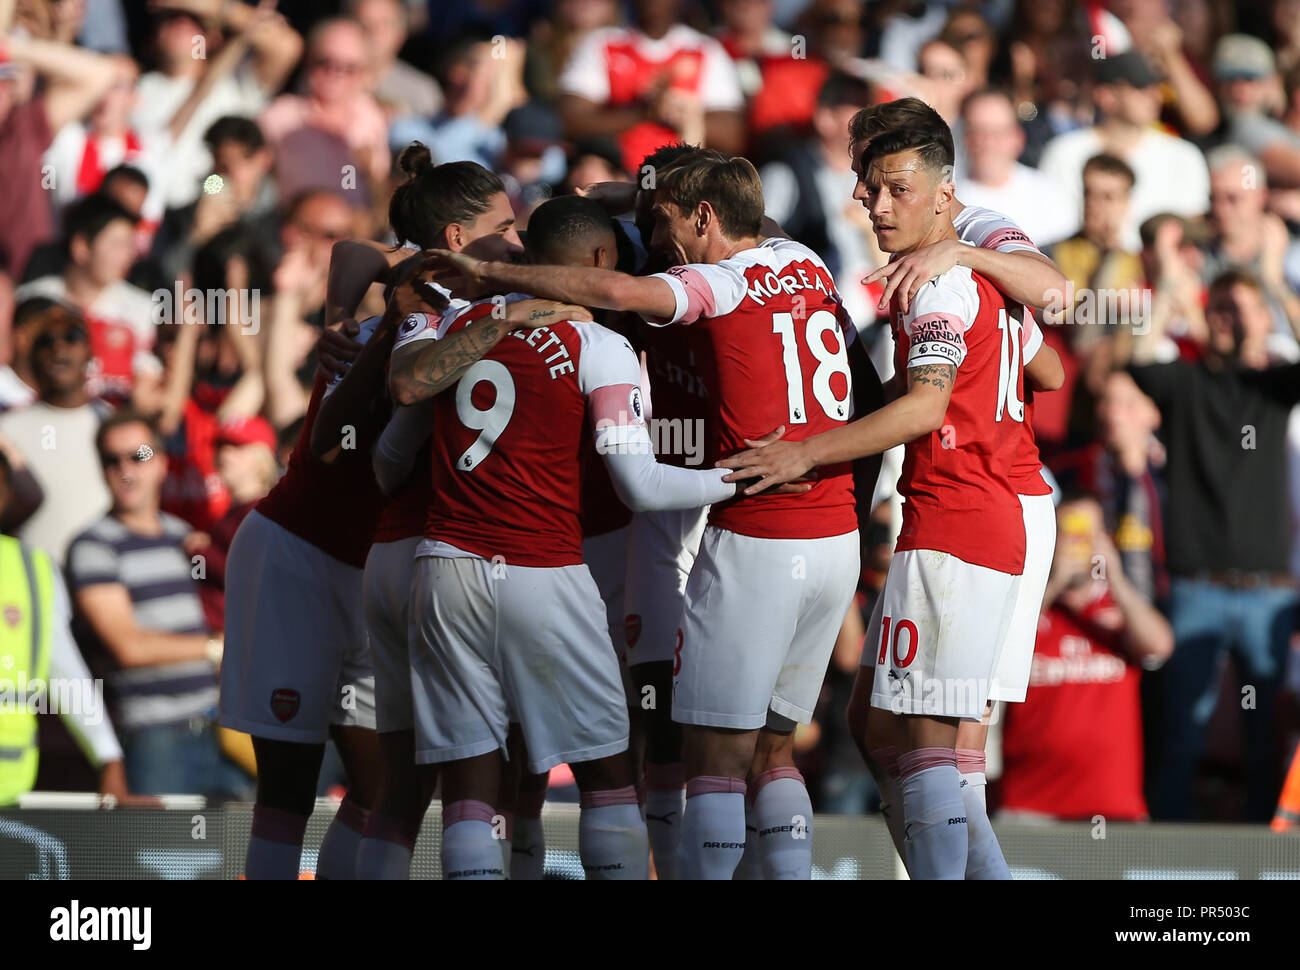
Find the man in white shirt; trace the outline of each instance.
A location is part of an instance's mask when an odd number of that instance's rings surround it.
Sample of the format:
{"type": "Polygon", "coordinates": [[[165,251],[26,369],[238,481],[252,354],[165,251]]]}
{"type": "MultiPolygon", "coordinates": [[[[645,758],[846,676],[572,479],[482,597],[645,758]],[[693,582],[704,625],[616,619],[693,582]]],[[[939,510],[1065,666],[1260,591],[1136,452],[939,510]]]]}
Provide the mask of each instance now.
{"type": "Polygon", "coordinates": [[[1098,154],[1112,154],[1126,161],[1136,174],[1131,207],[1121,243],[1132,252],[1140,248],[1138,227],[1149,217],[1166,211],[1191,218],[1205,212],[1209,204],[1209,175],[1204,156],[1194,144],[1161,131],[1154,126],[1160,112],[1159,80],[1140,53],[1131,51],[1098,60],[1093,98],[1103,118],[1097,126],[1056,136],[1045,148],[1039,169],[1053,179],[1073,202],[1074,228],[1078,227],[1082,211],[1082,169],[1088,159],[1098,154]]]}
{"type": "Polygon", "coordinates": [[[1033,242],[1041,249],[1067,237],[1074,227],[1076,219],[1069,199],[1050,177],[1017,161],[1024,149],[1025,137],[1010,97],[998,90],[988,89],[973,93],[964,102],[961,108],[968,166],[961,179],[961,193],[966,203],[1000,212],[1021,226],[1033,242]]]}
{"type": "MultiPolygon", "coordinates": [[[[254,116],[266,106],[269,96],[281,87],[302,54],[302,38],[279,16],[267,19],[249,33],[250,58],[232,74],[219,79],[175,140],[169,158],[171,177],[167,198],[168,207],[184,206],[196,201],[202,180],[211,170],[212,161],[201,137],[218,118],[227,115],[254,116]]],[[[160,68],[144,75],[137,86],[138,105],[132,116],[132,125],[141,132],[163,131],[210,65],[221,27],[232,33],[246,30],[258,9],[240,2],[215,5],[220,21],[206,26],[193,11],[201,5],[183,0],[169,0],[156,14],[154,45],[160,68]]]]}
{"type": "Polygon", "coordinates": [[[56,564],[62,564],[67,546],[72,538],[106,513],[110,503],[93,442],[105,408],[92,401],[86,389],[86,372],[90,359],[89,338],[84,320],[71,308],[55,305],[33,323],[32,368],[40,399],[29,407],[12,409],[0,416],[0,432],[10,439],[27,459],[30,470],[45,494],[39,508],[16,532],[25,544],[45,551],[56,564]]]}

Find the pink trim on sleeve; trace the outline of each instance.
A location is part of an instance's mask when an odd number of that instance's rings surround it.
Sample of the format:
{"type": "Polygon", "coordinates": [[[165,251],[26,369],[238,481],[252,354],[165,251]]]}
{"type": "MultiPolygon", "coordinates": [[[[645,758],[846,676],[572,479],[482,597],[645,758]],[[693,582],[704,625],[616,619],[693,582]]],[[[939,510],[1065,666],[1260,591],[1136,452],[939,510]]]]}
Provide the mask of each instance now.
{"type": "Polygon", "coordinates": [[[688,324],[716,314],[716,297],[711,286],[705,277],[697,270],[687,267],[675,267],[667,271],[667,275],[675,277],[683,287],[687,301],[685,311],[678,317],[678,322],[688,324]]]}
{"type": "Polygon", "coordinates": [[[1030,250],[1036,252],[1040,252],[1030,238],[1021,230],[1013,226],[1003,226],[990,233],[981,244],[981,248],[992,250],[1009,251],[1030,250]]]}

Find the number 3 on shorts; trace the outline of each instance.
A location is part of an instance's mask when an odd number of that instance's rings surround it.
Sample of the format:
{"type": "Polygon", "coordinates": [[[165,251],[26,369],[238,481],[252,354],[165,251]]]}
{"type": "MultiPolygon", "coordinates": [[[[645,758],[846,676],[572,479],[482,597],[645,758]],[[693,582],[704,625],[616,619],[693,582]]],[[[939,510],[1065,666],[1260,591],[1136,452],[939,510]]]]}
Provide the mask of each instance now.
{"type": "MultiPolygon", "coordinates": [[[[893,666],[905,669],[914,659],[918,649],[918,633],[916,625],[910,619],[900,619],[893,629],[893,666]],[[908,635],[906,655],[900,654],[900,639],[905,630],[908,635]]],[[[885,665],[890,643],[891,617],[886,616],[882,618],[882,630],[877,665],[885,665]]]]}
{"type": "Polygon", "coordinates": [[[675,677],[680,674],[682,664],[681,657],[681,653],[683,645],[683,633],[680,627],[677,631],[676,645],[674,649],[674,663],[673,676],[675,677]]]}

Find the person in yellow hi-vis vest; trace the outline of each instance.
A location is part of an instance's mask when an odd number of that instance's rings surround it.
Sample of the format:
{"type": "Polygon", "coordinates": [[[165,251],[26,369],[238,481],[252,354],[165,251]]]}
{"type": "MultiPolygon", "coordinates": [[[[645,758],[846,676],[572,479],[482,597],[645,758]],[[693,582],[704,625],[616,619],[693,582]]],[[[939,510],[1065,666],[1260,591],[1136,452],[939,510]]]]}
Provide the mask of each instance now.
{"type": "MultiPolygon", "coordinates": [[[[35,783],[38,768],[37,715],[43,711],[57,712],[92,764],[100,769],[100,792],[128,805],[135,801],[128,796],[122,751],[106,713],[101,686],[92,678],[71,635],[69,598],[60,572],[44,552],[24,546],[18,539],[0,534],[0,807],[15,804],[35,783]]],[[[0,516],[11,495],[12,470],[8,459],[0,451],[0,516]]]]}

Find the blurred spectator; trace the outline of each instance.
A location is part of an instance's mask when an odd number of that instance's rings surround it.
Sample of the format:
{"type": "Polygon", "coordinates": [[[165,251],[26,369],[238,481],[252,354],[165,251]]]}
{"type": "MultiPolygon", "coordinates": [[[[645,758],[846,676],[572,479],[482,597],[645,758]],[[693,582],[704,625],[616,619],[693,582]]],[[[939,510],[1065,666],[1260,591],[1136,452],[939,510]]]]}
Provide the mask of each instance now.
{"type": "Polygon", "coordinates": [[[1285,74],[1300,66],[1300,0],[1273,0],[1271,7],[1271,23],[1274,33],[1273,49],[1276,54],[1278,66],[1285,74]]]}
{"type": "Polygon", "coordinates": [[[500,44],[475,35],[467,35],[448,42],[440,55],[436,72],[444,94],[443,109],[431,118],[412,117],[394,121],[388,135],[390,148],[396,153],[415,140],[430,146],[438,162],[474,161],[488,168],[495,167],[505,147],[506,136],[501,126],[509,111],[526,99],[522,81],[523,61],[521,45],[516,41],[504,41],[500,44]],[[494,56],[498,47],[502,56],[494,56]]]}
{"type": "Polygon", "coordinates": [[[389,118],[413,115],[432,116],[441,108],[442,94],[437,82],[429,75],[398,57],[408,38],[409,16],[407,6],[400,0],[349,0],[347,10],[361,25],[370,41],[375,81],[371,91],[389,118]]]}
{"type": "Polygon", "coordinates": [[[1010,84],[1018,118],[1027,126],[1028,141],[1025,164],[1036,164],[1045,143],[1052,137],[1073,129],[1080,124],[1078,106],[1090,97],[1092,65],[1090,55],[1089,32],[1078,7],[1065,0],[1016,0],[1008,40],[996,58],[992,69],[996,77],[1010,84]]]}
{"type": "Polygon", "coordinates": [[[166,199],[168,207],[184,207],[197,200],[204,179],[212,170],[212,160],[202,137],[217,119],[229,115],[256,116],[285,81],[302,55],[302,38],[279,16],[258,15],[258,9],[243,3],[216,3],[209,0],[166,0],[154,9],[153,52],[157,69],[144,74],[137,86],[137,103],[131,123],[141,132],[165,130],[207,72],[217,66],[216,51],[222,30],[245,38],[251,54],[228,72],[209,80],[211,87],[201,97],[187,123],[175,134],[167,158],[170,175],[166,199]]]}
{"type": "MultiPolygon", "coordinates": [[[[912,72],[917,69],[920,50],[927,41],[937,36],[942,29],[948,14],[948,3],[930,1],[921,4],[901,5],[888,15],[884,23],[879,42],[879,58],[899,72],[912,72]]],[[[848,8],[858,5],[841,3],[825,4],[819,0],[813,5],[844,10],[844,20],[848,20],[848,8]]],[[[859,48],[861,43],[861,11],[858,11],[852,22],[859,33],[859,48]]]]}
{"type": "Polygon", "coordinates": [[[1160,752],[1151,793],[1152,814],[1159,819],[1195,818],[1191,786],[1218,691],[1218,673],[1224,653],[1232,652],[1252,703],[1244,706],[1247,819],[1267,822],[1276,804],[1279,766],[1274,729],[1275,701],[1297,619],[1298,595],[1289,568],[1288,498],[1285,441],[1289,412],[1300,400],[1300,364],[1269,366],[1267,344],[1272,321],[1259,283],[1245,274],[1229,271],[1211,284],[1207,315],[1209,340],[1203,360],[1134,367],[1133,377],[1160,409],[1168,457],[1167,558],[1172,580],[1169,613],[1179,648],[1161,676],[1164,696],[1160,752]]]}
{"type": "Polygon", "coordinates": [[[281,94],[262,112],[258,123],[276,151],[277,173],[309,171],[309,178],[297,180],[293,188],[318,187],[367,190],[373,195],[380,195],[392,164],[387,138],[387,121],[375,98],[367,89],[367,81],[374,64],[371,47],[363,28],[356,20],[337,18],[318,21],[308,38],[305,60],[303,94],[281,94]],[[311,136],[312,132],[343,141],[348,150],[347,161],[365,181],[364,186],[349,178],[345,166],[333,166],[330,172],[313,155],[320,140],[311,136]]]}
{"type": "Polygon", "coordinates": [[[1130,581],[1103,524],[1100,508],[1090,498],[1063,502],[1057,510],[1057,541],[1036,642],[1025,703],[1007,706],[1002,741],[1002,812],[1007,816],[1038,816],[1070,820],[1104,816],[1107,820],[1135,821],[1148,816],[1143,794],[1143,744],[1139,684],[1143,667],[1154,668],[1176,654],[1171,626],[1130,581]]]}
{"type": "Polygon", "coordinates": [[[240,524],[260,499],[268,493],[279,477],[279,468],[276,458],[276,435],[270,424],[260,417],[230,419],[222,423],[216,433],[216,462],[221,481],[232,502],[224,515],[209,529],[207,537],[200,537],[190,545],[205,558],[205,569],[200,591],[207,625],[214,630],[224,630],[224,598],[226,561],[233,538],[240,524]]]}
{"type": "Polygon", "coordinates": [[[215,121],[205,134],[204,140],[213,158],[213,176],[205,180],[203,191],[194,203],[168,211],[154,240],[153,255],[168,278],[181,280],[191,268],[195,251],[222,230],[234,225],[246,227],[269,255],[277,252],[279,227],[278,198],[275,182],[271,177],[274,157],[257,124],[252,119],[228,115],[215,121]]]}
{"type": "Polygon", "coordinates": [[[0,267],[19,279],[34,247],[53,238],[53,224],[47,191],[50,187],[41,159],[58,132],[66,125],[85,116],[114,81],[113,62],[109,58],[65,44],[9,35],[0,37],[0,267]]]}
{"type": "Polygon", "coordinates": [[[326,276],[333,244],[350,236],[351,214],[345,202],[336,194],[320,191],[305,194],[291,204],[282,233],[285,252],[273,275],[274,296],[269,316],[263,309],[263,322],[269,318],[269,332],[265,337],[265,415],[277,429],[305,414],[315,371],[314,348],[324,322],[324,304],[326,276]]]}
{"type": "Polygon", "coordinates": [[[989,85],[992,63],[997,50],[998,37],[979,11],[971,7],[959,7],[952,12],[937,38],[958,52],[961,57],[967,76],[968,91],[979,90],[989,85]]]}
{"type": "Polygon", "coordinates": [[[742,96],[734,65],[719,43],[680,22],[681,0],[634,0],[634,26],[627,28],[608,28],[590,33],[574,50],[559,80],[561,116],[570,139],[607,135],[618,136],[625,168],[632,172],[644,156],[663,145],[675,142],[701,143],[725,152],[736,152],[743,146],[742,96]]]}
{"type": "Polygon", "coordinates": [[[1233,145],[1225,145],[1211,151],[1206,158],[1211,172],[1210,240],[1203,249],[1202,278],[1206,284],[1229,269],[1243,270],[1256,277],[1263,286],[1273,318],[1270,348],[1273,353],[1289,359],[1300,359],[1297,337],[1300,333],[1300,301],[1286,280],[1286,259],[1291,243],[1286,226],[1279,217],[1266,211],[1267,183],[1265,172],[1255,158],[1233,145]]]}
{"type": "Polygon", "coordinates": [[[1259,158],[1270,181],[1286,187],[1300,186],[1300,133],[1289,128],[1276,118],[1286,107],[1273,53],[1262,41],[1249,35],[1235,34],[1222,38],[1214,51],[1213,71],[1228,123],[1226,135],[1229,140],[1243,147],[1259,158]]]}
{"type": "Polygon", "coordinates": [[[31,352],[36,333],[39,329],[36,325],[46,312],[58,306],[57,302],[47,298],[35,297],[27,300],[15,307],[8,339],[10,362],[0,368],[0,411],[28,406],[37,399],[36,381],[32,368],[31,352]]]}
{"type": "Polygon", "coordinates": [[[1051,467],[1066,492],[1085,492],[1099,501],[1107,533],[1114,538],[1125,576],[1150,604],[1164,605],[1170,589],[1165,565],[1163,509],[1165,502],[1165,450],[1155,436],[1161,419],[1155,404],[1138,387],[1131,375],[1124,371],[1112,371],[1106,378],[1096,404],[1097,440],[1081,450],[1058,459],[1051,467]]]}
{"type": "Polygon", "coordinates": [[[764,85],[763,64],[770,57],[783,58],[791,56],[793,39],[791,35],[777,27],[772,21],[773,5],[772,0],[722,0],[719,9],[720,28],[715,35],[735,65],[738,79],[742,92],[747,99],[755,97],[764,85]]]}
{"type": "Polygon", "coordinates": [[[1134,252],[1139,248],[1138,226],[1149,216],[1166,211],[1192,217],[1204,212],[1208,205],[1208,173],[1203,156],[1193,144],[1153,128],[1160,107],[1159,80],[1141,54],[1131,51],[1097,60],[1093,99],[1102,117],[1099,125],[1057,136],[1044,148],[1040,168],[1077,202],[1075,211],[1081,213],[1080,187],[1083,167],[1088,159],[1102,152],[1124,159],[1136,173],[1130,208],[1121,239],[1122,246],[1134,252]]]}
{"type": "Polygon", "coordinates": [[[810,137],[786,145],[774,160],[760,169],[767,214],[791,236],[823,256],[851,316],[861,326],[873,320],[876,313],[859,279],[877,266],[869,222],[863,219],[866,211],[851,198],[856,180],[845,144],[848,121],[870,100],[871,90],[867,83],[844,74],[832,74],[820,91],[810,137]]]}
{"type": "Polygon", "coordinates": [[[116,402],[129,400],[135,391],[148,395],[155,391],[162,367],[151,352],[155,338],[154,304],[149,294],[125,281],[128,272],[135,260],[134,235],[135,221],[126,209],[103,195],[90,195],[68,206],[64,212],[63,252],[64,262],[58,274],[44,276],[21,285],[15,294],[20,301],[37,295],[69,303],[81,310],[89,329],[92,359],[88,383],[89,394],[116,402]]]}
{"type": "Polygon", "coordinates": [[[512,110],[506,117],[502,126],[508,140],[497,168],[520,224],[526,224],[528,213],[551,195],[551,186],[560,182],[565,176],[565,152],[561,142],[561,127],[558,119],[550,109],[537,102],[530,102],[512,110]]]}
{"type": "MultiPolygon", "coordinates": [[[[1134,173],[1121,159],[1105,154],[1090,158],[1083,168],[1084,224],[1079,233],[1053,247],[1051,253],[1068,282],[1058,318],[1056,305],[1047,308],[1044,317],[1049,323],[1066,323],[1068,349],[1058,347],[1067,376],[1059,393],[1045,397],[1035,410],[1035,429],[1055,428],[1048,440],[1058,440],[1063,433],[1074,445],[1093,437],[1086,423],[1091,411],[1089,395],[1097,395],[1117,353],[1114,343],[1128,332],[1120,327],[1141,326],[1145,306],[1141,260],[1121,244],[1122,232],[1130,207],[1134,173]]],[[[1055,337],[1063,332],[1052,329],[1048,335],[1055,337]]]]}
{"type": "Polygon", "coordinates": [[[1166,107],[1161,116],[1185,137],[1196,138],[1208,135],[1218,127],[1220,120],[1214,97],[1210,89],[1210,78],[1204,67],[1193,62],[1184,51],[1182,29],[1172,18],[1169,0],[1119,0],[1111,3],[1111,10],[1120,16],[1132,37],[1135,48],[1145,55],[1162,79],[1162,96],[1166,107]]]}
{"type": "MultiPolygon", "coordinates": [[[[99,772],[99,791],[125,800],[127,789],[122,751],[100,695],[72,636],[70,603],[62,574],[46,553],[28,547],[8,535],[0,536],[0,594],[6,604],[6,626],[0,629],[0,693],[10,699],[0,710],[0,746],[6,753],[0,761],[0,806],[12,805],[35,785],[38,768],[38,709],[30,701],[44,690],[44,708],[59,716],[78,741],[83,753],[99,772]]],[[[12,492],[12,469],[0,450],[0,520],[6,516],[12,492]]]]}
{"type": "Polygon", "coordinates": [[[773,3],[769,0],[726,0],[721,9],[722,27],[716,36],[735,65],[740,86],[747,103],[746,124],[749,144],[761,151],[792,131],[802,134],[811,121],[818,94],[830,71],[818,45],[833,36],[834,22],[839,15],[833,11],[823,14],[812,33],[792,36],[777,28],[772,21],[773,3]]]}
{"type": "MultiPolygon", "coordinates": [[[[1138,322],[1130,318],[1140,311],[1139,297],[1142,289],[1142,264],[1137,254],[1123,245],[1123,231],[1131,206],[1134,172],[1124,161],[1114,156],[1103,154],[1088,159],[1083,168],[1084,221],[1080,232],[1052,248],[1051,254],[1071,286],[1064,304],[1065,313],[1062,322],[1076,325],[1070,328],[1071,350],[1086,359],[1098,349],[1100,340],[1114,335],[1113,326],[1138,322]]],[[[1102,374],[1093,374],[1092,387],[1102,374]]],[[[1103,373],[1107,362],[1100,362],[1103,373]]]]}
{"type": "MultiPolygon", "coordinates": [[[[960,181],[964,204],[986,207],[1005,215],[1018,224],[1038,247],[1043,249],[1067,237],[1073,228],[1074,220],[1069,213],[1070,201],[1049,177],[1017,161],[1025,145],[1024,133],[1017,120],[1013,103],[1008,95],[996,89],[984,89],[968,96],[960,110],[965,141],[966,167],[960,181]]],[[[1087,223],[1087,207],[1085,186],[1085,228],[1087,223]]]]}
{"type": "Polygon", "coordinates": [[[221,640],[210,636],[205,626],[190,555],[183,546],[190,527],[158,510],[159,493],[167,466],[154,428],[138,415],[124,410],[104,421],[94,442],[113,501],[110,513],[79,535],[68,549],[68,576],[89,648],[105,650],[116,668],[110,683],[116,699],[129,788],[139,794],[196,793],[219,797],[248,797],[248,777],[221,756],[213,720],[217,698],[216,664],[220,659],[221,640]]]}
{"type": "Polygon", "coordinates": [[[525,74],[527,88],[532,97],[552,106],[556,105],[560,95],[558,80],[575,47],[587,34],[598,29],[613,26],[619,17],[619,5],[615,0],[554,0],[549,18],[541,19],[536,23],[528,41],[525,74]]]}
{"type": "Polygon", "coordinates": [[[632,181],[631,177],[622,167],[621,157],[616,145],[610,139],[588,139],[578,143],[574,148],[572,160],[564,181],[563,188],[565,192],[572,192],[576,189],[595,183],[610,181],[632,181]]]}
{"type": "Polygon", "coordinates": [[[63,563],[69,540],[109,508],[109,495],[97,465],[93,438],[108,407],[92,400],[86,389],[86,374],[91,356],[85,320],[73,309],[48,300],[43,305],[20,303],[16,317],[24,319],[23,332],[31,334],[31,372],[39,399],[29,406],[16,408],[0,415],[0,433],[12,441],[25,457],[45,497],[36,512],[17,532],[26,545],[46,551],[57,564],[63,563]]]}
{"type": "MultiPolygon", "coordinates": [[[[1207,339],[1204,312],[1205,287],[1201,279],[1204,246],[1209,240],[1204,220],[1186,220],[1169,212],[1149,218],[1140,229],[1142,244],[1141,257],[1146,286],[1153,294],[1150,310],[1150,325],[1153,337],[1142,341],[1149,356],[1143,362],[1168,362],[1183,354],[1195,358],[1207,339]]],[[[1131,344],[1117,352],[1117,363],[1126,358],[1131,349],[1131,344]]]]}
{"type": "Polygon", "coordinates": [[[164,205],[168,140],[162,132],[139,132],[131,125],[131,115],[136,103],[135,86],[140,72],[134,61],[125,56],[113,57],[114,81],[91,112],[85,123],[72,121],[59,130],[42,160],[52,168],[52,198],[56,212],[76,198],[99,190],[108,171],[125,162],[144,173],[151,190],[134,212],[155,229],[161,218],[164,205]]]}
{"type": "MultiPolygon", "coordinates": [[[[964,146],[964,135],[962,131],[961,105],[973,89],[964,58],[958,49],[946,41],[936,38],[923,45],[918,56],[918,72],[925,81],[924,89],[925,99],[951,127],[955,146],[964,146]]],[[[959,148],[959,156],[955,167],[959,177],[965,170],[964,152],[959,148]]]]}

